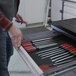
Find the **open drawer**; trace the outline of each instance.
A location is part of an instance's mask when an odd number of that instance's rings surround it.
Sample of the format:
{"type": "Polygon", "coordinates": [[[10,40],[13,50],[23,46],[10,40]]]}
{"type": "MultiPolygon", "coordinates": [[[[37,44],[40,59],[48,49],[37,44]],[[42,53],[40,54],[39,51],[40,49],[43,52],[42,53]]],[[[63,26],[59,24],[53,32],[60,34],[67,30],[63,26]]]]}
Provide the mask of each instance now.
{"type": "Polygon", "coordinates": [[[24,41],[22,42],[23,44],[20,48],[18,52],[19,52],[20,55],[24,61],[29,67],[31,71],[34,75],[35,76],[53,76],[51,75],[55,76],[60,74],[64,72],[66,72],[75,68],[76,68],[76,56],[74,50],[75,52],[76,45],[74,41],[67,37],[58,33],[59,32],[53,31],[49,31],[51,32],[45,32],[38,34],[40,33],[35,34],[31,34],[33,35],[26,37],[25,35],[24,37],[24,41]],[[36,49],[32,50],[33,51],[26,49],[28,48],[30,49],[29,45],[30,46],[32,46],[36,49]],[[29,44],[27,43],[30,42],[29,44]],[[27,38],[29,39],[26,39],[27,38]]]}

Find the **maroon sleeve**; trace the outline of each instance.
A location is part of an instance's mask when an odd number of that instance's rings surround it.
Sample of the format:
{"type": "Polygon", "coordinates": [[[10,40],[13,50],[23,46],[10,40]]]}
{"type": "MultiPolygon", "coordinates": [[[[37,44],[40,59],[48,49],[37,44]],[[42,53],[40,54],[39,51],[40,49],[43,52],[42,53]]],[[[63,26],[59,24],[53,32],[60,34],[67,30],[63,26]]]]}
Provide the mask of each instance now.
{"type": "Polygon", "coordinates": [[[0,27],[8,31],[11,27],[13,24],[9,19],[7,19],[0,11],[0,27]]]}

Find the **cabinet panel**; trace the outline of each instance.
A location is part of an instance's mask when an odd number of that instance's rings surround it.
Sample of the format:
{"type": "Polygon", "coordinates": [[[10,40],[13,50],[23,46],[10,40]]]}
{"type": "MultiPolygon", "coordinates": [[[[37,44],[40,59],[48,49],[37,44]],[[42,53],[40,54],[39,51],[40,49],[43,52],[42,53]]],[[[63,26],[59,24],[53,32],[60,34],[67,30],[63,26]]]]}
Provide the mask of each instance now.
{"type": "Polygon", "coordinates": [[[34,23],[43,22],[44,20],[45,8],[46,0],[25,0],[25,9],[24,7],[25,13],[25,18],[28,23],[34,23]]]}
{"type": "Polygon", "coordinates": [[[69,2],[65,2],[64,5],[65,5],[64,8],[64,17],[62,18],[67,19],[72,18],[76,18],[76,4],[74,3],[69,2]]]}
{"type": "Polygon", "coordinates": [[[52,0],[51,5],[52,3],[51,8],[51,20],[54,21],[61,20],[61,15],[60,11],[62,8],[62,0],[52,0]]]}

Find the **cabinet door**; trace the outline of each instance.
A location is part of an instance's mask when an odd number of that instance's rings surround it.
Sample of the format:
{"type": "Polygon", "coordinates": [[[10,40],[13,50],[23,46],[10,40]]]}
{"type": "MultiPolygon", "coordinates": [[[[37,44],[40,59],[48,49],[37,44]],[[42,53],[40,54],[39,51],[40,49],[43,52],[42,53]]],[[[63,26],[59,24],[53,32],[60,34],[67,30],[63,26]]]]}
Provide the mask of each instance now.
{"type": "Polygon", "coordinates": [[[60,11],[62,8],[62,0],[52,0],[51,5],[51,20],[54,21],[61,20],[61,15],[60,11]]]}
{"type": "Polygon", "coordinates": [[[30,23],[34,23],[43,22],[44,21],[45,9],[46,0],[25,0],[24,3],[24,8],[23,8],[25,12],[25,14],[24,14],[26,22],[28,22],[30,25],[30,23]]]}
{"type": "Polygon", "coordinates": [[[76,18],[76,3],[67,2],[65,1],[64,11],[64,15],[63,19],[76,18]]]}

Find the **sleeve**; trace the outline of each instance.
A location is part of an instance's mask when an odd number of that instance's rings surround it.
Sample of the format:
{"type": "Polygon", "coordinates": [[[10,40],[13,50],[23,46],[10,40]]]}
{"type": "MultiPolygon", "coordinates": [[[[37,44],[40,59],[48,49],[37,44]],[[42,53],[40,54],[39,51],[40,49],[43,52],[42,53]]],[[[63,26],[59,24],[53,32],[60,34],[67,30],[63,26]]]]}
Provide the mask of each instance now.
{"type": "Polygon", "coordinates": [[[6,30],[7,31],[10,29],[13,24],[13,23],[0,12],[0,27],[6,30]]]}

